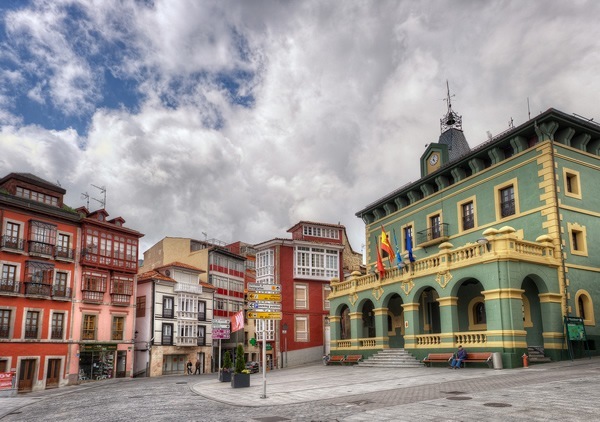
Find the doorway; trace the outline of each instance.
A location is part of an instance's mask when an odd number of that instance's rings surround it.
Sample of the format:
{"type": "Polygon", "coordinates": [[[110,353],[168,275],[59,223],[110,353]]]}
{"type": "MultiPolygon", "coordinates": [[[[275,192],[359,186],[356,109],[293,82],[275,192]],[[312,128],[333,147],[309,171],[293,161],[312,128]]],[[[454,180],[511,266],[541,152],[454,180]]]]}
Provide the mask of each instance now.
{"type": "Polygon", "coordinates": [[[60,371],[61,361],[60,359],[49,359],[47,364],[46,385],[46,389],[57,388],[59,384],[60,371]]]}
{"type": "Polygon", "coordinates": [[[18,392],[31,392],[32,388],[35,371],[36,361],[35,359],[25,359],[21,361],[19,374],[18,387],[18,392]]]}

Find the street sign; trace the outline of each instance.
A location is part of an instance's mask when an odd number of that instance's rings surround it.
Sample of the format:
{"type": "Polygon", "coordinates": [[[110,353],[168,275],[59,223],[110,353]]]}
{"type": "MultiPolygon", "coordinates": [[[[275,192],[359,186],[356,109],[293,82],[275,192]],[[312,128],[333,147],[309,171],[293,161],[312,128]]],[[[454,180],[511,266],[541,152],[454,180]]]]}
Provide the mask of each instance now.
{"type": "Polygon", "coordinates": [[[281,292],[281,285],[279,284],[272,284],[252,283],[248,283],[247,288],[255,292],[281,292]]]}
{"type": "Polygon", "coordinates": [[[249,310],[260,311],[281,311],[282,308],[281,303],[277,302],[260,301],[258,302],[248,302],[247,307],[249,310]]]}
{"type": "Polygon", "coordinates": [[[247,298],[248,300],[257,301],[255,300],[262,301],[273,301],[280,302],[282,297],[281,294],[269,293],[249,293],[247,294],[247,298]]]}
{"type": "Polygon", "coordinates": [[[212,338],[215,339],[229,339],[230,337],[230,329],[214,328],[212,330],[212,338]]]}
{"type": "Polygon", "coordinates": [[[224,319],[213,319],[212,324],[213,329],[216,328],[220,328],[229,329],[230,327],[230,320],[224,319]]]}
{"type": "Polygon", "coordinates": [[[260,312],[248,311],[247,314],[247,318],[250,319],[266,319],[281,320],[282,318],[282,312],[260,312]]]}

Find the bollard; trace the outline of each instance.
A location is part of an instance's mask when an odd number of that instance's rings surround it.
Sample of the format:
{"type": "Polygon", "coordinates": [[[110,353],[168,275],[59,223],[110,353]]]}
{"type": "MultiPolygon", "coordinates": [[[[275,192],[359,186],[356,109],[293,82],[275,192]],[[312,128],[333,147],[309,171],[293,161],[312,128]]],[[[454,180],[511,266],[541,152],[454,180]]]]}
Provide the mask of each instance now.
{"type": "Polygon", "coordinates": [[[522,356],[523,362],[523,366],[524,368],[528,368],[529,366],[528,357],[529,356],[525,354],[522,356]]]}

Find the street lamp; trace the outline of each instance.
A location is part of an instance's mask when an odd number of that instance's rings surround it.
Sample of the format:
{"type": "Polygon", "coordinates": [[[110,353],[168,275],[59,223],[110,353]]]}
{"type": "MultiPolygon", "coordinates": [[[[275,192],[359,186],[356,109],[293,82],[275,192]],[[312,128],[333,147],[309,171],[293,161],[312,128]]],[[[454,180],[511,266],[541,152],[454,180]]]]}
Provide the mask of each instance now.
{"type": "Polygon", "coordinates": [[[287,335],[288,325],[287,323],[283,323],[282,328],[282,333],[284,336],[284,352],[285,360],[284,358],[285,367],[287,367],[287,335]]]}

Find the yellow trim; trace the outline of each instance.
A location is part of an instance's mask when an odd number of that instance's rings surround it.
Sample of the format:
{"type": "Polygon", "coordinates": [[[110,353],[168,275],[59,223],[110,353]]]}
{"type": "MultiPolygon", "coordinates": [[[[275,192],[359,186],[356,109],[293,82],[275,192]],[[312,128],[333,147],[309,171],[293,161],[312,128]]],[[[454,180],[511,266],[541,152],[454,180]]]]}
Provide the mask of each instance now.
{"type": "MultiPolygon", "coordinates": [[[[474,316],[475,306],[479,303],[483,303],[485,308],[485,299],[483,296],[479,296],[472,299],[467,306],[468,317],[469,321],[468,329],[471,331],[482,331],[487,329],[487,324],[476,324],[474,321],[474,316]]],[[[487,311],[486,313],[486,321],[487,319],[487,311]]]]}
{"type": "Polygon", "coordinates": [[[543,338],[548,339],[564,339],[564,335],[565,336],[563,332],[543,332],[542,335],[543,338]]]}
{"type": "Polygon", "coordinates": [[[406,303],[401,305],[404,311],[418,311],[420,307],[420,304],[418,303],[406,303]]]}
{"type": "Polygon", "coordinates": [[[507,289],[497,289],[484,291],[480,292],[484,295],[486,301],[490,300],[507,299],[521,299],[524,292],[524,290],[520,289],[509,288],[507,289]]]}
{"type": "Polygon", "coordinates": [[[329,317],[330,323],[334,323],[342,321],[341,320],[341,316],[330,315],[329,317]]]}
{"type": "Polygon", "coordinates": [[[387,315],[388,313],[388,308],[374,308],[373,310],[374,316],[383,315],[387,315]]]}
{"type": "Polygon", "coordinates": [[[540,303],[562,303],[563,296],[561,294],[557,293],[542,293],[538,295],[540,303]]]}
{"type": "Polygon", "coordinates": [[[573,170],[564,167],[562,168],[563,172],[564,195],[570,197],[577,199],[582,199],[581,187],[580,182],[581,178],[580,177],[580,172],[573,170]],[[572,192],[569,192],[567,188],[567,182],[568,178],[571,178],[571,184],[572,192]]]}
{"type": "Polygon", "coordinates": [[[531,310],[530,303],[527,297],[523,294],[522,297],[522,303],[523,323],[525,328],[529,328],[533,327],[533,323],[531,317],[531,310]]]}
{"type": "Polygon", "coordinates": [[[362,312],[350,312],[349,315],[350,319],[361,319],[362,317],[362,312]]]}
{"type": "Polygon", "coordinates": [[[477,212],[476,195],[472,196],[464,199],[463,201],[457,202],[457,212],[458,220],[457,224],[458,230],[458,234],[463,234],[461,233],[469,232],[478,228],[477,212]],[[473,206],[473,224],[474,224],[473,228],[465,230],[463,228],[463,217],[464,217],[462,213],[463,209],[463,205],[472,202],[473,206]]]}
{"type": "Polygon", "coordinates": [[[520,216],[520,205],[518,191],[518,178],[513,178],[501,184],[494,186],[494,200],[496,216],[496,225],[502,221],[520,216]],[[502,217],[501,214],[500,191],[507,188],[512,186],[513,188],[515,209],[515,213],[505,217],[502,217]]]}
{"type": "Polygon", "coordinates": [[[567,227],[569,235],[569,245],[571,254],[581,256],[588,256],[587,241],[586,227],[581,225],[577,223],[567,223],[567,227]],[[573,234],[576,234],[579,249],[574,249],[572,241],[573,238],[573,234]]]}
{"type": "Polygon", "coordinates": [[[595,318],[593,302],[591,295],[586,291],[581,289],[576,292],[575,297],[575,304],[576,316],[581,317],[580,313],[579,300],[580,297],[583,297],[584,312],[586,317],[584,320],[584,325],[593,326],[595,325],[595,318]]]}
{"type": "Polygon", "coordinates": [[[458,297],[453,297],[449,296],[447,297],[440,297],[436,299],[438,303],[439,301],[440,306],[456,306],[458,301],[458,297]]]}

